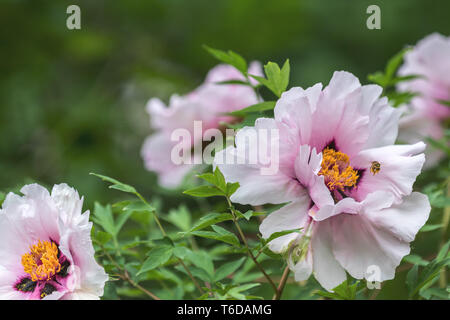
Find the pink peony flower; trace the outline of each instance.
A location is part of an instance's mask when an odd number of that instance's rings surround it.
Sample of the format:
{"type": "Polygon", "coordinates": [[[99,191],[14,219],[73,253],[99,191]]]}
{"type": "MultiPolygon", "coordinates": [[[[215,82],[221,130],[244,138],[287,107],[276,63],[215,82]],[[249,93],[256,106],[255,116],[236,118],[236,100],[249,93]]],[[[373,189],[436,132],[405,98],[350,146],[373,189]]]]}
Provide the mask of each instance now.
{"type": "Polygon", "coordinates": [[[92,224],[89,220],[89,210],[82,214],[82,208],[83,200],[74,189],[64,184],[54,185],[51,195],[43,186],[33,184],[24,186],[21,190],[23,197],[9,192],[0,211],[0,299],[97,299],[103,295],[103,289],[108,277],[103,268],[96,263],[90,235],[92,224]]]}
{"type": "MultiPolygon", "coordinates": [[[[159,184],[167,188],[174,188],[180,185],[184,177],[194,166],[190,164],[175,164],[171,159],[171,152],[178,141],[171,141],[171,134],[177,129],[187,129],[191,136],[191,140],[182,148],[186,150],[191,149],[195,145],[202,143],[202,136],[194,137],[194,121],[202,121],[202,131],[212,128],[219,128],[221,121],[232,121],[232,118],[222,114],[241,109],[257,103],[258,99],[252,88],[244,85],[233,84],[225,85],[216,83],[231,80],[244,80],[242,74],[232,66],[226,65],[218,65],[209,72],[204,83],[194,91],[184,96],[173,95],[167,108],[161,100],[154,98],[147,103],[147,110],[150,115],[151,127],[157,131],[147,138],[144,143],[141,152],[147,169],[156,172],[159,176],[159,184]]],[[[261,65],[257,62],[253,62],[249,69],[249,74],[262,75],[261,65]]]]}
{"type": "Polygon", "coordinates": [[[403,256],[409,253],[409,243],[427,219],[430,211],[429,201],[425,195],[412,192],[412,186],[423,165],[425,158],[422,152],[426,146],[422,142],[412,145],[393,145],[396,138],[400,111],[389,106],[386,97],[380,98],[382,89],[375,85],[361,86],[357,78],[346,72],[335,72],[328,86],[322,90],[322,84],[317,84],[305,90],[297,87],[285,92],[277,102],[274,111],[274,119],[262,118],[256,120],[254,128],[246,127],[237,133],[235,141],[236,147],[229,147],[216,154],[215,160],[228,182],[240,182],[240,188],[232,195],[231,200],[238,203],[253,205],[290,203],[269,215],[261,224],[260,231],[265,238],[278,231],[302,228],[300,233],[291,233],[271,241],[268,246],[273,252],[288,253],[288,262],[298,281],[308,278],[312,272],[324,288],[330,290],[346,279],[346,271],[355,278],[367,278],[368,268],[373,265],[380,269],[380,281],[392,279],[403,256]],[[277,173],[270,175],[261,175],[261,167],[274,165],[270,163],[248,164],[246,157],[257,152],[259,143],[247,143],[246,132],[255,129],[257,134],[275,128],[280,134],[272,136],[266,144],[279,146],[274,152],[279,152],[277,167],[277,173]]]}
{"type": "MultiPolygon", "coordinates": [[[[413,98],[410,105],[401,107],[405,110],[405,115],[400,122],[399,140],[409,143],[414,143],[428,137],[435,139],[439,139],[443,137],[444,133],[442,122],[450,118],[450,108],[439,101],[441,100],[450,101],[450,37],[445,37],[439,34],[435,33],[424,38],[410,51],[405,54],[405,62],[399,69],[398,73],[400,76],[415,75],[419,75],[420,77],[411,81],[401,82],[398,86],[399,91],[406,91],[418,93],[419,95],[413,98]]],[[[427,166],[435,165],[442,158],[443,153],[438,150],[427,150],[427,166]]]]}

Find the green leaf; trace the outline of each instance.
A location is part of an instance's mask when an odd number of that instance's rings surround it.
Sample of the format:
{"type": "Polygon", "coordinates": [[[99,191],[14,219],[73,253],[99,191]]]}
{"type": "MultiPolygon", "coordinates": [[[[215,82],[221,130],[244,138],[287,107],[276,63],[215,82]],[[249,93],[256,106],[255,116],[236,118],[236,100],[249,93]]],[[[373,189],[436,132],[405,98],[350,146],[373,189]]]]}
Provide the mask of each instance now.
{"type": "Polygon", "coordinates": [[[249,221],[251,217],[257,214],[257,213],[251,210],[248,210],[247,212],[243,214],[243,217],[248,221],[249,221]]]}
{"type": "Polygon", "coordinates": [[[273,240],[285,235],[295,232],[300,233],[300,230],[303,228],[296,228],[298,229],[293,229],[277,232],[276,232],[272,234],[264,241],[265,243],[266,244],[273,240]]]}
{"type": "Polygon", "coordinates": [[[213,173],[207,172],[209,173],[204,173],[196,176],[199,178],[206,181],[215,186],[217,184],[216,177],[213,173]]]}
{"type": "Polygon", "coordinates": [[[417,287],[418,277],[418,271],[419,265],[417,264],[411,268],[407,274],[406,280],[406,284],[409,292],[413,292],[413,290],[417,287]]]}
{"type": "Polygon", "coordinates": [[[390,103],[395,107],[400,106],[398,105],[409,103],[412,99],[418,95],[418,93],[412,92],[404,92],[392,91],[386,95],[388,98],[390,103]]]}
{"type": "Polygon", "coordinates": [[[105,245],[112,237],[111,234],[101,231],[96,231],[94,234],[94,236],[95,240],[99,242],[101,245],[105,245]]]}
{"type": "Polygon", "coordinates": [[[350,285],[347,280],[346,280],[332,290],[334,291],[332,292],[328,292],[320,291],[316,292],[316,294],[329,298],[340,300],[354,300],[356,297],[356,293],[360,284],[360,281],[356,281],[356,282],[350,285]]]}
{"type": "Polygon", "coordinates": [[[255,122],[255,120],[261,117],[260,114],[256,113],[250,113],[246,115],[242,121],[235,123],[231,123],[221,122],[220,124],[227,127],[227,128],[231,128],[235,130],[238,130],[246,126],[253,126],[255,122]]]}
{"type": "Polygon", "coordinates": [[[250,86],[252,85],[248,82],[240,80],[230,80],[226,81],[223,81],[215,82],[216,84],[225,85],[243,85],[250,86]]]}
{"type": "Polygon", "coordinates": [[[446,194],[446,190],[447,182],[443,185],[439,185],[435,183],[433,183],[424,188],[423,192],[426,193],[429,199],[431,206],[438,208],[444,208],[448,206],[450,206],[450,198],[446,194]]]}
{"type": "Polygon", "coordinates": [[[290,69],[289,60],[286,60],[281,70],[277,63],[272,62],[268,62],[264,67],[265,72],[267,79],[262,77],[251,75],[251,76],[274,93],[278,97],[280,97],[282,93],[286,90],[289,83],[290,69]]]}
{"type": "Polygon", "coordinates": [[[190,233],[192,234],[192,235],[215,240],[224,242],[235,246],[239,246],[240,244],[238,238],[233,234],[232,233],[228,234],[220,234],[215,232],[205,231],[195,231],[190,233]]]}
{"type": "Polygon", "coordinates": [[[246,259],[246,257],[242,257],[241,259],[223,264],[223,265],[216,270],[214,280],[217,282],[223,279],[229,275],[235,272],[242,264],[246,259]]]}
{"type": "MultiPolygon", "coordinates": [[[[197,278],[203,281],[208,282],[212,282],[212,276],[207,273],[204,269],[194,266],[190,266],[189,269],[192,275],[197,278]]],[[[187,272],[183,269],[178,269],[185,273],[187,272]]]]}
{"type": "Polygon", "coordinates": [[[165,236],[163,237],[161,237],[155,238],[151,240],[154,246],[157,247],[170,246],[168,247],[174,246],[174,244],[172,240],[169,237],[165,236]]]}
{"type": "Polygon", "coordinates": [[[98,177],[104,181],[110,182],[112,185],[109,186],[109,188],[115,189],[123,192],[136,194],[137,193],[134,187],[131,186],[123,183],[115,179],[102,175],[94,173],[90,173],[90,175],[92,175],[98,177]]]}
{"type": "Polygon", "coordinates": [[[421,232],[427,232],[436,230],[441,228],[444,226],[441,224],[434,224],[432,225],[425,225],[418,231],[421,232]]]}
{"type": "Polygon", "coordinates": [[[438,139],[440,140],[433,139],[429,137],[426,137],[425,140],[431,145],[435,148],[444,151],[449,157],[450,155],[450,148],[448,145],[447,141],[444,139],[438,139]]]}
{"type": "Polygon", "coordinates": [[[0,206],[2,205],[6,197],[6,193],[2,192],[0,192],[0,206]]]}
{"type": "Polygon", "coordinates": [[[436,258],[437,261],[441,261],[448,256],[448,254],[450,246],[450,241],[449,241],[443,245],[441,249],[440,249],[436,258]]]}
{"type": "Polygon", "coordinates": [[[276,102],[277,101],[264,101],[239,110],[228,113],[230,115],[238,117],[242,117],[250,113],[253,113],[258,112],[258,113],[274,109],[276,102]]]}
{"type": "Polygon", "coordinates": [[[144,262],[141,268],[137,274],[138,275],[139,275],[143,273],[154,269],[166,263],[171,257],[173,253],[173,247],[169,246],[160,246],[162,247],[157,247],[153,249],[148,253],[148,257],[144,262]]]}
{"type": "Polygon", "coordinates": [[[234,287],[229,290],[228,289],[227,295],[228,295],[238,300],[246,300],[246,295],[242,293],[260,285],[259,283],[249,283],[251,284],[246,284],[236,287],[234,287]]]}
{"type": "Polygon", "coordinates": [[[396,85],[397,83],[409,81],[423,77],[420,75],[409,75],[405,76],[399,76],[393,77],[390,82],[390,85],[396,85]]]}
{"type": "Polygon", "coordinates": [[[139,245],[144,244],[148,244],[148,241],[142,241],[137,237],[135,240],[127,242],[121,245],[121,250],[124,251],[138,246],[139,245]]]}
{"type": "Polygon", "coordinates": [[[416,265],[416,264],[422,266],[426,266],[429,262],[429,261],[422,259],[420,256],[416,255],[409,255],[402,258],[407,262],[416,265]]]}
{"type": "MultiPolygon", "coordinates": [[[[102,226],[104,230],[111,234],[112,236],[116,237],[125,223],[129,218],[133,212],[131,211],[120,212],[117,218],[118,219],[114,219],[111,206],[109,204],[104,207],[100,204],[96,202],[94,205],[94,212],[93,221],[99,225],[102,226]]],[[[116,208],[123,203],[120,203],[115,205],[116,208]]]]}
{"type": "Polygon", "coordinates": [[[450,100],[438,100],[439,103],[448,107],[450,107],[450,100]]]}
{"type": "Polygon", "coordinates": [[[119,233],[121,229],[125,223],[129,218],[132,214],[133,213],[132,211],[128,211],[128,212],[123,213],[118,216],[116,221],[115,224],[115,229],[116,235],[119,234],[119,233]]]}
{"type": "Polygon", "coordinates": [[[225,193],[227,192],[227,185],[224,177],[219,168],[220,167],[216,167],[214,171],[215,180],[216,182],[215,186],[225,193]]]}
{"type": "MultiPolygon", "coordinates": [[[[368,75],[368,80],[375,83],[379,85],[385,89],[390,86],[392,86],[400,82],[404,81],[408,81],[414,79],[418,77],[418,75],[414,75],[402,76],[396,77],[395,75],[397,70],[402,62],[405,53],[411,49],[405,48],[399,52],[389,59],[385,68],[385,72],[378,71],[374,73],[368,75]]],[[[404,95],[403,98],[407,98],[404,95]]],[[[397,105],[401,103],[399,101],[397,105]]]]}
{"type": "Polygon", "coordinates": [[[432,298],[432,297],[436,297],[439,299],[450,300],[450,294],[448,290],[441,288],[427,288],[429,289],[421,290],[419,293],[422,297],[428,300],[432,298]]]}
{"type": "Polygon", "coordinates": [[[213,225],[211,226],[213,230],[219,234],[224,235],[233,235],[235,234],[231,232],[222,227],[215,225],[213,225]]]}
{"type": "Polygon", "coordinates": [[[383,72],[378,71],[374,73],[368,75],[368,80],[374,83],[379,85],[384,88],[387,86],[388,81],[387,81],[383,72]]]}
{"type": "Polygon", "coordinates": [[[169,213],[165,219],[166,220],[174,225],[183,231],[188,231],[191,227],[191,215],[189,211],[186,206],[182,205],[175,209],[170,209],[169,213]]]}
{"type": "Polygon", "coordinates": [[[211,213],[207,215],[202,217],[201,217],[199,221],[193,226],[189,232],[191,232],[203,229],[210,226],[224,221],[233,220],[233,216],[229,213],[225,213],[221,214],[217,213],[211,213]]]}
{"type": "Polygon", "coordinates": [[[230,50],[227,52],[217,49],[212,48],[205,45],[203,47],[213,56],[220,61],[233,66],[243,74],[246,75],[247,73],[247,63],[245,59],[243,57],[236,53],[230,50]]]}
{"type": "Polygon", "coordinates": [[[439,273],[441,268],[445,267],[450,264],[450,259],[448,256],[448,252],[450,244],[450,241],[444,245],[439,252],[436,258],[425,266],[425,267],[418,277],[417,281],[415,286],[410,286],[409,289],[410,294],[410,298],[414,298],[422,289],[427,287],[434,279],[439,273]]]}
{"type": "Polygon", "coordinates": [[[263,247],[263,251],[262,252],[267,256],[273,259],[278,260],[282,259],[284,257],[280,254],[272,252],[270,249],[266,248],[268,247],[263,247]]]}
{"type": "Polygon", "coordinates": [[[214,273],[214,265],[210,256],[207,252],[203,251],[191,251],[187,253],[186,257],[191,263],[199,268],[205,270],[208,275],[210,279],[213,279],[214,273]]]}
{"type": "Polygon", "coordinates": [[[229,198],[232,194],[236,193],[235,192],[240,186],[238,182],[234,182],[236,183],[227,183],[227,191],[226,193],[229,198]]]}
{"type": "Polygon", "coordinates": [[[116,235],[116,230],[112,213],[112,210],[110,205],[103,206],[97,202],[94,203],[93,221],[100,226],[108,233],[114,236],[116,235]]]}
{"type": "Polygon", "coordinates": [[[346,300],[354,300],[356,296],[356,292],[360,283],[361,282],[357,281],[351,285],[350,286],[347,279],[346,281],[345,281],[341,284],[333,289],[335,293],[336,293],[346,300]]]}
{"type": "Polygon", "coordinates": [[[399,52],[389,59],[385,69],[385,75],[387,79],[392,79],[398,68],[402,62],[404,56],[406,52],[410,51],[410,48],[404,48],[399,52]]]}
{"type": "Polygon", "coordinates": [[[128,203],[130,204],[125,205],[122,210],[126,211],[139,212],[154,212],[155,210],[155,208],[148,204],[141,201],[132,201],[128,203]]]}
{"type": "Polygon", "coordinates": [[[191,251],[191,250],[186,247],[182,246],[177,246],[173,248],[173,254],[177,257],[183,260],[191,251]]]}
{"type": "Polygon", "coordinates": [[[187,194],[196,197],[206,197],[219,196],[223,196],[226,194],[225,193],[214,186],[200,186],[185,191],[182,193],[187,194]]]}
{"type": "Polygon", "coordinates": [[[238,218],[244,218],[248,221],[249,221],[251,217],[256,216],[262,215],[265,213],[261,212],[255,212],[251,210],[246,211],[248,212],[243,213],[238,210],[235,210],[236,213],[238,218]]]}

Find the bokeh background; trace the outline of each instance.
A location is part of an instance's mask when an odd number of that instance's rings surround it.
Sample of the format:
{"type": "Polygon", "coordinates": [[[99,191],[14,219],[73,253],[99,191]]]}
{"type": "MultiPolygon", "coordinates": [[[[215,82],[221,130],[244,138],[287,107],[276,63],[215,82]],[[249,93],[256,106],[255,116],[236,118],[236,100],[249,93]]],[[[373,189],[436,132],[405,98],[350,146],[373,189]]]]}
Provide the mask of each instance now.
{"type": "MultiPolygon", "coordinates": [[[[47,0],[0,0],[0,190],[9,191],[30,181],[37,181],[48,186],[65,181],[86,196],[87,207],[92,207],[94,200],[105,203],[116,200],[123,195],[110,191],[88,172],[95,172],[111,176],[135,186],[146,196],[158,199],[166,210],[179,204],[195,205],[191,198],[157,187],[155,174],[145,171],[139,154],[142,142],[150,130],[145,104],[150,97],[158,97],[167,100],[172,93],[186,93],[200,84],[207,72],[217,62],[201,47],[204,43],[214,48],[235,50],[249,60],[272,61],[281,63],[288,57],[291,63],[291,85],[308,86],[317,82],[328,83],[334,70],[347,70],[357,75],[363,83],[367,83],[367,74],[384,68],[386,61],[406,45],[415,43],[430,32],[450,33],[450,1],[396,0],[377,1],[373,0],[282,0],[147,0],[85,1],[47,0]],[[67,30],[66,25],[66,7],[74,3],[81,7],[81,30],[67,30]],[[372,4],[380,5],[382,30],[366,29],[366,8],[372,4]]],[[[428,248],[434,252],[440,238],[438,234],[428,238],[418,250],[426,256],[428,248]]],[[[392,290],[386,290],[386,298],[397,297],[404,286],[394,285],[392,290]]],[[[404,283],[404,275],[400,274],[395,281],[404,283]]]]}

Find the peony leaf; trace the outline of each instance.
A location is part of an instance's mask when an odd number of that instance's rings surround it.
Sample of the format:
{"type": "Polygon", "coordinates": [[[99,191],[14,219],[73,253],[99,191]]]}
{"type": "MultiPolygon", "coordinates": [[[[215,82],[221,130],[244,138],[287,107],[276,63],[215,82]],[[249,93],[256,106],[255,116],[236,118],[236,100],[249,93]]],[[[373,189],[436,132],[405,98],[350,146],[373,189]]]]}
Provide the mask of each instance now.
{"type": "Polygon", "coordinates": [[[214,279],[216,282],[221,280],[237,270],[242,264],[246,259],[246,257],[242,257],[241,259],[234,261],[226,263],[217,269],[215,273],[214,279]]]}

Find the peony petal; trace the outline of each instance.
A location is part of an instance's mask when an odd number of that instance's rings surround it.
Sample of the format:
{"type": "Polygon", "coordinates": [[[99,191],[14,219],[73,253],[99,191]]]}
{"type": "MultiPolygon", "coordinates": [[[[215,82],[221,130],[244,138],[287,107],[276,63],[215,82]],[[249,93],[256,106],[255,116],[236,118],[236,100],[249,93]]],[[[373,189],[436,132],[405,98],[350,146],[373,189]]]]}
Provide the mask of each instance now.
{"type": "Polygon", "coordinates": [[[411,195],[404,197],[402,203],[392,206],[380,211],[374,210],[367,210],[366,215],[375,226],[389,231],[401,241],[409,242],[413,241],[418,231],[425,223],[428,219],[431,207],[427,196],[417,192],[413,192],[411,195]]]}
{"type": "Polygon", "coordinates": [[[385,146],[394,144],[397,139],[399,119],[402,113],[402,110],[393,108],[388,104],[388,99],[384,97],[375,102],[373,106],[370,110],[369,116],[370,120],[369,125],[369,136],[363,148],[365,149],[385,146]]]}
{"type": "MultiPolygon", "coordinates": [[[[309,198],[305,195],[297,201],[287,205],[276,211],[268,215],[261,224],[259,229],[264,239],[268,238],[274,233],[299,228],[303,228],[309,220],[308,214],[307,214],[310,204],[309,198]]],[[[300,236],[298,233],[294,232],[275,239],[268,244],[269,248],[274,252],[280,253],[286,250],[290,242],[300,236]]]]}
{"type": "Polygon", "coordinates": [[[322,155],[321,153],[317,154],[316,150],[311,148],[309,145],[301,145],[300,148],[299,153],[296,159],[295,164],[295,170],[296,176],[299,181],[302,185],[306,187],[310,187],[314,182],[314,178],[321,169],[322,155]]]}
{"type": "Polygon", "coordinates": [[[81,226],[89,224],[89,210],[84,214],[82,214],[83,199],[81,199],[77,191],[73,188],[64,183],[53,186],[51,196],[55,204],[58,208],[60,213],[59,218],[63,220],[67,224],[79,225],[81,226]]]}
{"type": "Polygon", "coordinates": [[[94,255],[95,253],[90,236],[92,226],[92,222],[88,226],[64,230],[60,245],[59,247],[62,253],[71,261],[73,266],[76,270],[71,272],[76,272],[77,282],[72,290],[82,290],[98,296],[102,296],[105,283],[108,279],[108,276],[103,269],[95,260],[94,255]]]}
{"type": "Polygon", "coordinates": [[[340,265],[348,271],[351,276],[357,279],[367,278],[370,269],[374,267],[380,269],[380,277],[379,281],[383,281],[393,279],[395,275],[395,269],[400,263],[403,257],[410,252],[409,243],[400,240],[389,231],[374,224],[371,221],[366,215],[351,215],[341,214],[330,219],[332,225],[333,253],[340,265]]]}
{"type": "Polygon", "coordinates": [[[294,265],[292,260],[293,259],[289,258],[288,263],[290,270],[294,272],[294,275],[295,281],[302,281],[307,280],[310,276],[313,270],[313,261],[312,256],[310,251],[308,251],[305,258],[294,265]]]}
{"type": "Polygon", "coordinates": [[[313,261],[314,275],[317,280],[326,290],[330,291],[347,279],[345,271],[335,258],[332,251],[333,241],[331,237],[332,233],[331,225],[329,220],[326,220],[319,223],[314,223],[313,228],[311,242],[311,246],[313,261]]]}
{"type": "MultiPolygon", "coordinates": [[[[279,204],[297,200],[305,191],[298,181],[292,176],[284,171],[278,158],[280,152],[277,146],[281,146],[279,134],[272,135],[272,129],[278,134],[276,122],[272,119],[261,118],[255,123],[255,127],[245,127],[238,131],[235,140],[236,147],[229,147],[217,153],[214,159],[214,167],[218,166],[228,182],[239,182],[240,186],[238,190],[231,196],[231,201],[243,204],[260,205],[268,203],[279,204]],[[262,158],[268,158],[263,163],[262,158]]],[[[287,159],[296,158],[287,153],[287,159]]],[[[293,164],[291,168],[293,172],[293,164]]]]}
{"type": "Polygon", "coordinates": [[[369,133],[368,128],[369,119],[367,115],[363,114],[363,109],[360,104],[361,96],[361,86],[358,79],[350,73],[341,71],[342,72],[335,72],[329,84],[323,91],[312,117],[312,129],[310,145],[315,147],[317,151],[322,151],[327,145],[333,142],[338,150],[348,154],[350,156],[358,152],[366,141],[369,133]]]}
{"type": "MultiPolygon", "coordinates": [[[[171,189],[178,187],[180,185],[184,178],[196,165],[192,164],[184,163],[178,165],[173,162],[171,158],[173,148],[177,143],[170,140],[170,136],[164,133],[159,133],[148,137],[145,141],[141,150],[141,155],[144,161],[145,167],[149,170],[158,173],[159,183],[163,187],[171,189]]],[[[187,156],[186,161],[193,158],[187,156]]],[[[182,150],[191,149],[186,146],[186,148],[182,150]]]]}
{"type": "Polygon", "coordinates": [[[305,90],[299,87],[295,87],[283,93],[281,97],[277,102],[274,111],[274,116],[276,120],[285,124],[289,127],[295,130],[298,134],[300,144],[310,144],[312,125],[312,115],[316,108],[321,93],[322,85],[319,83],[305,90]]]}
{"type": "Polygon", "coordinates": [[[357,201],[362,201],[367,194],[376,191],[385,191],[392,192],[396,197],[400,201],[403,196],[408,195],[412,192],[412,186],[421,170],[425,159],[424,155],[419,153],[423,151],[425,147],[425,143],[418,143],[413,145],[395,145],[365,150],[359,153],[352,161],[352,165],[356,168],[365,170],[356,187],[352,191],[352,195],[357,201]],[[370,170],[373,161],[379,162],[381,166],[379,173],[373,174],[370,170]]]}
{"type": "Polygon", "coordinates": [[[357,214],[361,206],[360,204],[353,199],[348,197],[341,200],[335,204],[327,205],[320,207],[318,211],[311,215],[315,221],[321,221],[342,213],[353,214],[357,214]]]}
{"type": "Polygon", "coordinates": [[[350,73],[345,71],[335,71],[330,81],[328,86],[324,89],[324,93],[331,99],[338,100],[343,98],[361,86],[361,85],[357,77],[350,73]]]}
{"type": "Polygon", "coordinates": [[[302,145],[295,162],[295,171],[297,179],[304,187],[308,188],[309,193],[316,206],[320,207],[328,205],[333,205],[334,201],[329,190],[325,185],[323,176],[319,176],[316,174],[320,171],[322,159],[322,153],[317,154],[315,149],[311,149],[309,145],[302,145]]]}

